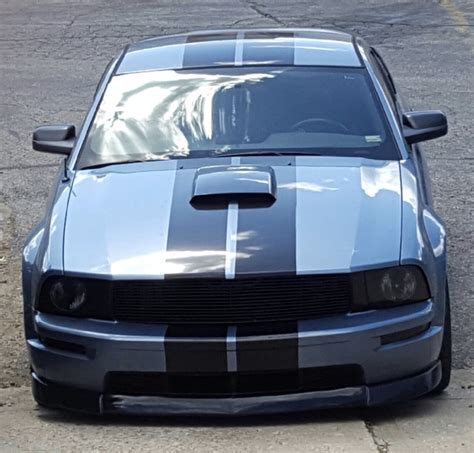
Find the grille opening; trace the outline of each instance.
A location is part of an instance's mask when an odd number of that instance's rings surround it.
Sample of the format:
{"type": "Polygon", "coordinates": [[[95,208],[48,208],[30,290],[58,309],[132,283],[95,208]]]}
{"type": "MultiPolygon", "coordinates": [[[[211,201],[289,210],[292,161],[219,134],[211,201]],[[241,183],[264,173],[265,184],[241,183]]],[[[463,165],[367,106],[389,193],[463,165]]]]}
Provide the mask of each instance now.
{"type": "Polygon", "coordinates": [[[117,320],[145,323],[182,324],[231,324],[306,320],[350,312],[352,297],[350,274],[330,275],[253,277],[232,280],[218,279],[175,279],[156,281],[116,281],[113,285],[113,317],[117,320]]]}
{"type": "Polygon", "coordinates": [[[305,368],[292,370],[261,372],[202,373],[168,373],[112,372],[107,375],[105,385],[105,393],[110,395],[139,396],[187,397],[191,398],[208,397],[218,398],[273,395],[329,390],[364,385],[364,378],[362,368],[357,365],[338,366],[311,368],[305,368]]]}

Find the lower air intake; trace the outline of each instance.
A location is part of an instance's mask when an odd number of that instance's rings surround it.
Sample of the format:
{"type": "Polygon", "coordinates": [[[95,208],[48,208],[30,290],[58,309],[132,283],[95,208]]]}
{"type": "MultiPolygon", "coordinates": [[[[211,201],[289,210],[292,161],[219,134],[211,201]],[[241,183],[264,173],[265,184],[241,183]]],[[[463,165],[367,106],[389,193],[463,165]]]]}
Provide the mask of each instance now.
{"type": "Polygon", "coordinates": [[[215,398],[274,395],[329,390],[364,385],[363,371],[359,365],[346,365],[342,366],[322,367],[274,372],[234,373],[185,374],[171,373],[150,373],[112,372],[107,375],[105,393],[109,395],[136,396],[150,396],[202,398],[215,398]]]}

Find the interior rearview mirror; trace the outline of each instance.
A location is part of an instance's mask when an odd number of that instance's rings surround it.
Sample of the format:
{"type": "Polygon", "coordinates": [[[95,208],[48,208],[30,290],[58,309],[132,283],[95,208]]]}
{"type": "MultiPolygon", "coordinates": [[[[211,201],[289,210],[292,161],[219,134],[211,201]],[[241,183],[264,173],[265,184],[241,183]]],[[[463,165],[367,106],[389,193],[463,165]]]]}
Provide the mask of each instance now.
{"type": "Polygon", "coordinates": [[[411,144],[433,139],[446,135],[448,131],[447,117],[440,111],[414,111],[412,112],[407,112],[403,114],[403,134],[408,144],[411,144]]]}
{"type": "Polygon", "coordinates": [[[52,124],[50,125],[46,125],[36,128],[33,134],[32,146],[34,150],[44,152],[69,155],[72,150],[76,136],[75,126],[67,124],[52,124]]]}

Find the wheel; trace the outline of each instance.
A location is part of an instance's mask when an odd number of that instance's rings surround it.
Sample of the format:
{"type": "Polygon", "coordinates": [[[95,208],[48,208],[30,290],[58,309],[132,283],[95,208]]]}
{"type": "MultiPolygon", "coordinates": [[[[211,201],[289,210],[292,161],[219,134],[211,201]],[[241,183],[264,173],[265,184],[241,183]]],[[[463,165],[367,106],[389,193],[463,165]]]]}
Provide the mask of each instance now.
{"type": "Polygon", "coordinates": [[[441,363],[442,375],[441,379],[438,385],[432,390],[431,394],[439,394],[449,386],[451,374],[452,350],[451,327],[450,299],[448,286],[446,286],[446,301],[445,314],[444,331],[441,349],[439,359],[441,363]]]}

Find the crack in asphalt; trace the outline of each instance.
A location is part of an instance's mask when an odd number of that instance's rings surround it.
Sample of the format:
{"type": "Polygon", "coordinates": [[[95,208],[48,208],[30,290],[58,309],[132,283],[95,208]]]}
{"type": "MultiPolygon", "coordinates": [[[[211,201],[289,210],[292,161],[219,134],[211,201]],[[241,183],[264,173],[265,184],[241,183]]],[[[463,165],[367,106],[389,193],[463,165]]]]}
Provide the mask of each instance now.
{"type": "Polygon", "coordinates": [[[269,19],[280,25],[286,26],[287,24],[277,17],[272,14],[267,12],[262,9],[267,7],[266,6],[266,5],[258,3],[254,1],[245,1],[248,7],[260,16],[264,18],[269,19]]]}
{"type": "Polygon", "coordinates": [[[388,453],[389,451],[389,446],[390,444],[382,438],[379,438],[375,432],[375,427],[373,423],[367,420],[363,420],[364,425],[372,440],[378,452],[379,453],[388,453]]]}
{"type": "MultiPolygon", "coordinates": [[[[446,28],[454,28],[459,30],[462,27],[458,24],[424,24],[405,22],[392,22],[372,20],[344,19],[333,17],[328,17],[311,23],[311,27],[318,26],[322,24],[330,24],[335,27],[339,24],[368,25],[374,25],[387,26],[392,28],[397,27],[408,27],[426,30],[432,30],[446,28]]],[[[289,25],[273,14],[264,11],[265,5],[250,1],[245,1],[246,5],[259,16],[271,20],[279,25],[287,26],[289,25]]],[[[88,27],[91,34],[87,37],[92,41],[99,39],[116,39],[123,38],[123,34],[108,34],[94,35],[88,24],[75,24],[78,16],[70,20],[68,24],[60,25],[67,30],[73,25],[76,27],[83,26],[88,27]]],[[[33,38],[17,38],[13,37],[3,38],[0,37],[0,42],[11,43],[32,42],[36,42],[40,43],[41,39],[37,37],[33,38]]],[[[79,36],[65,34],[57,38],[46,36],[47,41],[42,43],[48,45],[53,40],[77,40],[79,36]]],[[[251,18],[244,18],[232,22],[229,24],[223,24],[222,27],[232,27],[247,22],[251,21],[251,18]]],[[[127,37],[131,40],[136,39],[143,39],[150,35],[146,33],[134,34],[127,33],[127,37]]],[[[463,29],[471,29],[474,25],[466,21],[462,25],[463,29]]],[[[124,25],[114,24],[114,27],[129,27],[129,25],[124,25]]]]}
{"type": "MultiPolygon", "coordinates": [[[[315,24],[323,22],[331,22],[335,24],[340,23],[344,23],[366,25],[378,25],[394,27],[397,26],[409,27],[413,27],[425,29],[450,28],[458,28],[459,26],[455,24],[421,24],[405,22],[390,22],[371,20],[346,19],[332,18],[326,18],[314,23],[315,24]]],[[[474,27],[474,24],[466,24],[465,27],[474,27]]]]}
{"type": "MultiPolygon", "coordinates": [[[[441,29],[445,28],[450,29],[458,29],[458,26],[453,24],[433,24],[395,23],[376,21],[350,20],[346,19],[329,18],[322,19],[312,23],[309,27],[316,27],[328,24],[333,27],[337,28],[339,24],[362,25],[375,25],[386,26],[392,28],[402,27],[415,28],[419,30],[428,31],[441,29]]],[[[0,38],[0,43],[18,43],[35,42],[39,44],[36,50],[40,51],[41,45],[47,45],[54,41],[75,41],[79,39],[89,39],[92,43],[97,40],[116,39],[124,39],[124,34],[107,34],[96,36],[91,35],[78,37],[77,35],[68,35],[66,34],[60,37],[48,37],[46,42],[41,43],[38,38],[0,38]]],[[[143,33],[139,34],[126,34],[129,41],[145,39],[149,37],[159,35],[156,33],[143,33]]],[[[282,26],[289,26],[289,24],[283,22],[276,17],[267,13],[262,13],[258,12],[259,16],[267,18],[282,26]]],[[[245,18],[221,26],[224,27],[234,27],[243,23],[249,23],[253,19],[245,18]]],[[[463,26],[469,28],[474,27],[474,23],[463,26]]],[[[75,59],[78,57],[72,57],[63,59],[75,59]]],[[[49,53],[42,52],[47,56],[49,53]]]]}
{"type": "Polygon", "coordinates": [[[54,164],[38,164],[34,165],[16,166],[12,166],[0,167],[0,172],[4,171],[17,170],[25,170],[37,168],[52,168],[57,167],[61,164],[57,163],[56,164],[52,163],[54,164]]]}

